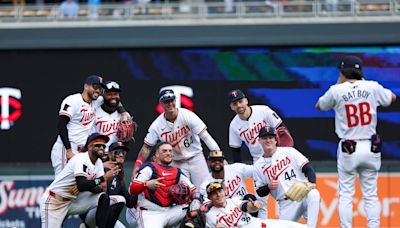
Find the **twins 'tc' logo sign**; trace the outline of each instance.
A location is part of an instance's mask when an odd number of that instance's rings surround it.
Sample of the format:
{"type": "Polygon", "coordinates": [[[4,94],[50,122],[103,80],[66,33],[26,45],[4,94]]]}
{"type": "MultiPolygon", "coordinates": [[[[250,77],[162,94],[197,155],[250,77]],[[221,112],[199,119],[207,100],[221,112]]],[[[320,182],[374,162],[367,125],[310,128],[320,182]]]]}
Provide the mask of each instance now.
{"type": "Polygon", "coordinates": [[[14,88],[2,87],[4,88],[0,88],[0,104],[1,108],[0,117],[0,123],[1,121],[0,128],[2,130],[6,130],[10,129],[10,128],[15,121],[19,119],[22,113],[22,109],[21,111],[22,106],[19,100],[20,98],[21,100],[21,91],[18,89],[14,88]],[[11,114],[10,112],[11,109],[11,114]]]}
{"type": "MultiPolygon", "coordinates": [[[[193,96],[193,89],[190,87],[178,85],[173,85],[171,86],[167,86],[160,89],[160,91],[167,89],[169,89],[173,90],[176,97],[176,107],[178,108],[183,107],[191,111],[194,111],[194,106],[192,98],[193,96]]],[[[165,112],[159,103],[156,108],[157,112],[161,114],[161,113],[165,112]]]]}

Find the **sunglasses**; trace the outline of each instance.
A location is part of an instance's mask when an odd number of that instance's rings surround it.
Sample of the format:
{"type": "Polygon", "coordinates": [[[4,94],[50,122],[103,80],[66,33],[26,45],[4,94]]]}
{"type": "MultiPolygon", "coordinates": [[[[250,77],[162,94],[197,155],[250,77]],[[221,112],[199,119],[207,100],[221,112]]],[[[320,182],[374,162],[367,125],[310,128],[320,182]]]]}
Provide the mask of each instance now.
{"type": "Polygon", "coordinates": [[[212,192],[223,188],[221,183],[217,182],[211,182],[207,187],[207,193],[211,193],[212,192]]]}
{"type": "Polygon", "coordinates": [[[167,103],[171,101],[175,100],[176,97],[175,96],[173,93],[165,93],[165,94],[161,96],[159,100],[165,103],[167,103]]]}
{"type": "Polygon", "coordinates": [[[99,144],[93,144],[94,147],[99,148],[105,149],[106,147],[106,145],[104,144],[97,143],[99,144]]]}
{"type": "Polygon", "coordinates": [[[99,84],[92,84],[92,86],[95,90],[100,89],[101,90],[104,88],[99,84]]]}

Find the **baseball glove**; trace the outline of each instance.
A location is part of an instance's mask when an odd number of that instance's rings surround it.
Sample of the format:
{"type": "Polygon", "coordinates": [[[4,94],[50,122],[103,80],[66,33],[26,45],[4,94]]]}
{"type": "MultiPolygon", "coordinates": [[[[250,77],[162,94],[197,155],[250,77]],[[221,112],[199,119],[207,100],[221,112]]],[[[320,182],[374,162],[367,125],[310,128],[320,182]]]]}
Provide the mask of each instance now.
{"type": "Polygon", "coordinates": [[[299,202],[302,201],[305,196],[313,189],[314,185],[311,183],[298,182],[298,183],[293,184],[288,190],[285,195],[290,200],[299,202]]]}
{"type": "Polygon", "coordinates": [[[131,140],[134,140],[134,135],[137,130],[137,124],[133,119],[132,117],[128,117],[122,116],[119,122],[117,132],[117,136],[119,141],[123,142],[127,142],[131,140]]]}
{"type": "Polygon", "coordinates": [[[190,201],[191,195],[190,187],[184,183],[183,182],[179,182],[178,184],[171,186],[169,190],[170,194],[171,197],[174,203],[179,205],[183,204],[187,204],[190,201]]]}

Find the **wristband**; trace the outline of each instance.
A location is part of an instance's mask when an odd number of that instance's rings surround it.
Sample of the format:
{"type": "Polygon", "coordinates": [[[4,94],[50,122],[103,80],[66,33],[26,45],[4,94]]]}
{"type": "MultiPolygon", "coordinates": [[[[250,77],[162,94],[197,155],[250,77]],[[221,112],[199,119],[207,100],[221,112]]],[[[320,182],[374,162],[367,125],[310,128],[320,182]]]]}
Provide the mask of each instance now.
{"type": "Polygon", "coordinates": [[[102,176],[99,178],[94,179],[96,185],[98,185],[104,181],[104,177],[102,176]]]}
{"type": "Polygon", "coordinates": [[[139,169],[140,167],[144,162],[144,158],[142,157],[138,157],[135,163],[134,167],[135,169],[139,169]]]}

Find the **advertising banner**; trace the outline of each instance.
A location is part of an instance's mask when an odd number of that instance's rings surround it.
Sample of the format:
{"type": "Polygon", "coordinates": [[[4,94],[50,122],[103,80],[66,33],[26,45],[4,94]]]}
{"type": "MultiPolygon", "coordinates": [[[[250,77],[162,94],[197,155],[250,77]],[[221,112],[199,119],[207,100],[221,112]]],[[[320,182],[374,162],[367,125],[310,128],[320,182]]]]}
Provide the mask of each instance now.
{"type": "MultiPolygon", "coordinates": [[[[20,228],[41,227],[41,223],[40,204],[41,198],[47,187],[53,180],[54,176],[0,176],[0,228],[20,228]]],[[[78,227],[81,222],[80,218],[77,216],[71,216],[64,223],[64,227],[78,227]]]]}
{"type": "MultiPolygon", "coordinates": [[[[380,173],[378,180],[378,194],[381,210],[381,228],[396,228],[400,227],[400,221],[398,218],[400,215],[400,193],[397,186],[400,181],[400,173],[380,173]]],[[[339,200],[338,195],[338,177],[336,173],[317,173],[317,188],[320,192],[321,198],[318,227],[324,227],[335,228],[340,227],[338,209],[338,204],[339,200]]],[[[366,214],[359,184],[359,179],[357,178],[355,183],[356,187],[356,192],[354,196],[353,207],[353,227],[358,228],[367,227],[366,214]]],[[[278,218],[279,216],[278,206],[275,200],[269,195],[268,206],[268,213],[270,218],[278,218]]],[[[246,179],[248,189],[253,192],[254,190],[251,179],[246,179]]]]}

